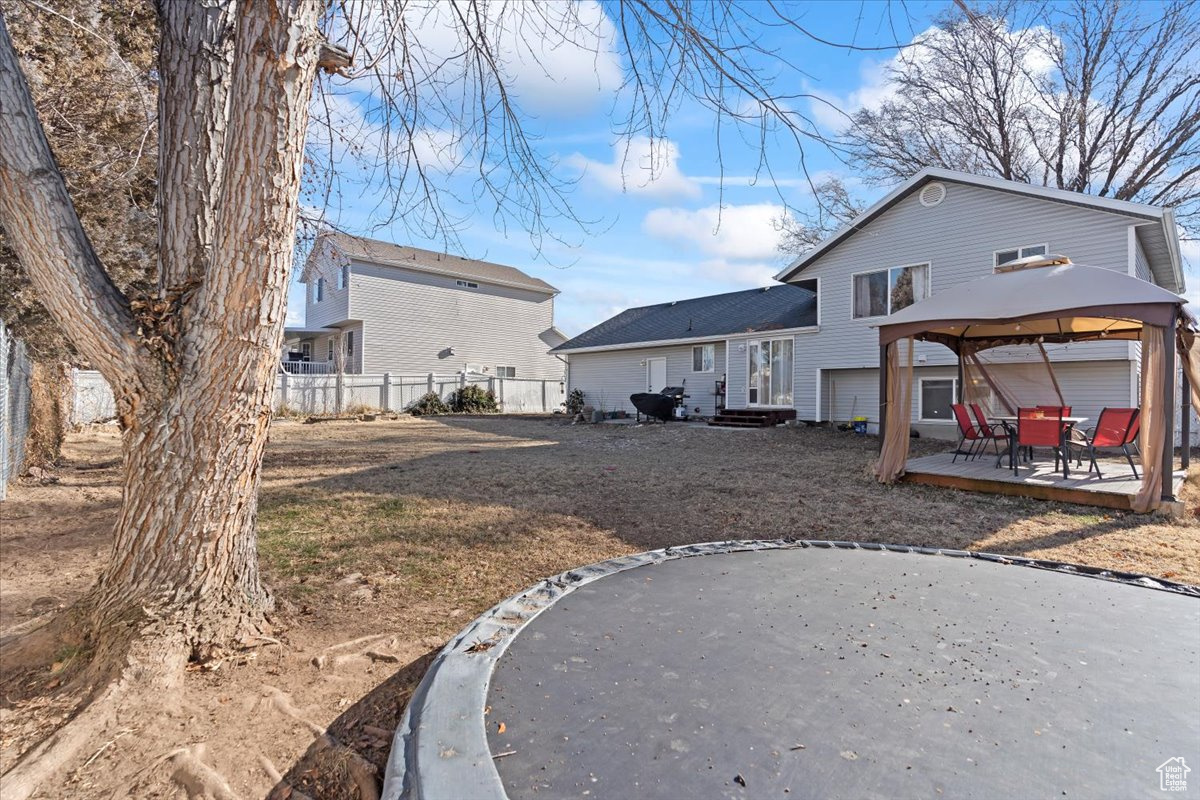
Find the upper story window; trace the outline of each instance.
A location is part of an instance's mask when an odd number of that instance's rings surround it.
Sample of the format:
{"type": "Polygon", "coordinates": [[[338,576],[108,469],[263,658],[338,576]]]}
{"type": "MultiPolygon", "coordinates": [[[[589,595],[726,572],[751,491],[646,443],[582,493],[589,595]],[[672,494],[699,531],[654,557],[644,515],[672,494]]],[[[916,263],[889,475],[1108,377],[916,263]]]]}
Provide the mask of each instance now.
{"type": "Polygon", "coordinates": [[[887,316],[929,296],[929,264],[921,264],[896,267],[853,275],[853,298],[852,315],[854,319],[887,316]]]}
{"type": "Polygon", "coordinates": [[[473,289],[478,288],[478,283],[470,281],[460,279],[456,281],[456,286],[463,288],[468,288],[473,289]]]}
{"type": "Polygon", "coordinates": [[[338,289],[343,289],[347,288],[349,281],[349,275],[350,269],[349,265],[344,265],[339,269],[338,278],[338,289]]]}
{"type": "Polygon", "coordinates": [[[994,268],[1015,260],[1039,255],[1044,256],[1048,254],[1048,244],[1041,244],[996,251],[994,254],[994,268]]]}
{"type": "Polygon", "coordinates": [[[516,378],[516,368],[513,366],[496,366],[496,377],[503,378],[516,378]]]}
{"type": "Polygon", "coordinates": [[[692,369],[693,372],[714,372],[715,366],[715,344],[705,344],[693,346],[692,351],[693,362],[692,369]]]}
{"type": "Polygon", "coordinates": [[[318,278],[316,283],[315,292],[315,302],[319,302],[323,301],[325,292],[324,290],[325,282],[324,278],[318,278]]]}

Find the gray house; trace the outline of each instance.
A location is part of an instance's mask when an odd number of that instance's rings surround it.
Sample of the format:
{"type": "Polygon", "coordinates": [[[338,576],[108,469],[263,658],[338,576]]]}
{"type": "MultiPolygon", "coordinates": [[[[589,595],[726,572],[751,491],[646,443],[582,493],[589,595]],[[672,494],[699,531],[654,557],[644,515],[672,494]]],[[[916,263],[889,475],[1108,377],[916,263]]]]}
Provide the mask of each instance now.
{"type": "MultiPolygon", "coordinates": [[[[816,329],[815,292],[797,285],[780,284],[770,287],[677,301],[627,310],[555,348],[552,352],[568,357],[568,388],[582,390],[586,401],[597,408],[635,412],[628,396],[641,392],[657,392],[667,386],[684,386],[689,396],[686,404],[692,413],[711,417],[722,403],[732,353],[751,352],[776,363],[791,362],[791,345],[816,329]]],[[[785,381],[769,382],[762,399],[765,404],[773,398],[778,404],[791,405],[791,387],[785,381]]]]}
{"type": "Polygon", "coordinates": [[[563,360],[546,352],[566,340],[554,325],[554,299],[558,292],[553,286],[512,267],[332,232],[319,235],[300,278],[307,288],[305,327],[286,329],[283,370],[295,374],[324,374],[334,370],[339,338],[344,352],[345,373],[445,374],[467,371],[502,378],[562,379],[565,369],[563,360]]]}
{"type": "MultiPolygon", "coordinates": [[[[713,414],[715,380],[726,379],[725,403],[729,409],[794,409],[799,420],[840,423],[863,415],[873,430],[878,421],[878,324],[899,309],[952,286],[992,273],[998,265],[1020,258],[1053,253],[1067,255],[1076,263],[1122,271],[1181,294],[1184,288],[1178,236],[1171,210],[939,169],[926,168],[776,276],[788,285],[627,311],[555,349],[569,357],[569,386],[582,389],[594,405],[602,397],[608,408],[627,408],[629,393],[687,382],[690,407],[713,414]],[[688,329],[700,315],[680,311],[667,323],[667,309],[687,309],[690,305],[713,312],[703,328],[688,329]],[[740,313],[726,307],[727,298],[740,298],[749,304],[740,313]],[[772,306],[758,323],[757,309],[764,301],[772,306]]],[[[1103,406],[1137,406],[1139,343],[1115,341],[1046,346],[1064,397],[1078,415],[1096,418],[1103,406]]],[[[914,352],[913,427],[926,435],[952,437],[956,428],[950,408],[959,388],[955,354],[940,345],[919,343],[914,352]]],[[[1030,359],[1028,351],[999,354],[1015,364],[1030,359]]]]}
{"type": "MultiPolygon", "coordinates": [[[[1123,271],[1180,294],[1185,291],[1178,235],[1170,209],[932,168],[916,174],[853,221],[782,271],[777,279],[817,288],[818,329],[797,342],[794,351],[794,405],[801,420],[843,421],[858,414],[878,423],[878,334],[875,325],[898,309],[944,289],[992,273],[998,265],[1019,258],[1054,253],[1069,256],[1075,263],[1123,271]]],[[[1045,346],[1065,399],[1078,415],[1096,418],[1104,406],[1138,406],[1140,344],[1114,341],[1045,346]]],[[[941,345],[918,343],[914,353],[912,424],[926,435],[952,436],[955,427],[949,407],[957,392],[956,355],[941,345]]],[[[729,405],[753,405],[753,374],[742,352],[733,353],[730,362],[729,405]]],[[[1031,357],[1029,352],[1011,352],[1000,357],[1016,364],[1031,357]]]]}

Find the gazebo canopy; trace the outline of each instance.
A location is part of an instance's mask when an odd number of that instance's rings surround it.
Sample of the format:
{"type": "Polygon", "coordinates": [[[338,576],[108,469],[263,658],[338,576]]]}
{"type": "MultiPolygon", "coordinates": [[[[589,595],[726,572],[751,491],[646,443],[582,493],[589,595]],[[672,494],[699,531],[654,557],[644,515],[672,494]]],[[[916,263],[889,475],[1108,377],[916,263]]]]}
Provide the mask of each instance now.
{"type": "Polygon", "coordinates": [[[880,345],[886,345],[906,337],[941,343],[959,353],[965,344],[975,350],[1037,341],[1062,342],[1107,338],[1137,340],[1144,325],[1170,326],[1185,299],[1159,286],[1115,270],[1077,265],[1062,256],[1039,256],[1008,263],[993,274],[952,287],[892,314],[880,328],[880,345]]]}

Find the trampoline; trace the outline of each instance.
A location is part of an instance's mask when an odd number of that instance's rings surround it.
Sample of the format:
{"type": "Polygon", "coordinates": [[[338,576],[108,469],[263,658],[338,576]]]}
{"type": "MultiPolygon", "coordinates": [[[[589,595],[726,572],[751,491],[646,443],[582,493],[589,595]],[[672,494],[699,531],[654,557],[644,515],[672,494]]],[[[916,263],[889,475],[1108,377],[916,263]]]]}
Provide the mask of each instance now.
{"type": "Polygon", "coordinates": [[[1165,581],[1018,558],[842,543],[777,541],[716,543],[640,554],[566,572],[502,603],[472,623],[441,652],[418,689],[397,731],[384,788],[385,798],[640,798],[1161,797],[1157,767],[1174,758],[1200,765],[1200,590],[1165,581]]]}

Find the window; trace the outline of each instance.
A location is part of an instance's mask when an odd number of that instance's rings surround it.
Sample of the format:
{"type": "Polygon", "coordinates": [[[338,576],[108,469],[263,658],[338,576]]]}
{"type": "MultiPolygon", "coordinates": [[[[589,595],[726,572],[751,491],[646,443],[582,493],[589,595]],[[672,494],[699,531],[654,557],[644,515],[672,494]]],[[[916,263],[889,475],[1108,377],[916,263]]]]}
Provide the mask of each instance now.
{"type": "Polygon", "coordinates": [[[340,268],[338,278],[338,289],[343,289],[347,288],[349,281],[349,265],[345,265],[340,268]]]}
{"type": "Polygon", "coordinates": [[[924,421],[950,421],[954,419],[951,405],[956,402],[957,379],[952,378],[944,379],[920,379],[919,402],[919,420],[924,421]]]}
{"type": "Polygon", "coordinates": [[[929,264],[904,266],[853,275],[853,318],[885,317],[928,297],[929,264]]]}
{"type": "Polygon", "coordinates": [[[327,360],[331,362],[334,358],[334,342],[331,336],[327,341],[327,360]]]}
{"type": "Polygon", "coordinates": [[[514,366],[496,366],[496,376],[500,378],[516,378],[516,370],[514,366]]]}
{"type": "Polygon", "coordinates": [[[325,283],[324,278],[318,278],[315,291],[315,302],[321,302],[324,298],[324,287],[325,283]]]}
{"type": "Polygon", "coordinates": [[[351,358],[354,354],[354,331],[347,331],[345,334],[345,345],[346,355],[351,358]]]}
{"type": "Polygon", "coordinates": [[[456,281],[456,286],[463,288],[468,288],[473,289],[478,288],[478,283],[470,281],[460,279],[456,281]]]}
{"type": "Polygon", "coordinates": [[[714,372],[715,366],[715,344],[705,344],[692,347],[692,353],[693,363],[692,372],[714,372]]]}
{"type": "Polygon", "coordinates": [[[994,267],[998,267],[1011,261],[1038,255],[1044,256],[1048,254],[1048,245],[1042,244],[997,251],[994,254],[994,267]]]}
{"type": "Polygon", "coordinates": [[[302,360],[307,361],[311,360],[312,350],[312,343],[309,341],[302,341],[300,344],[300,351],[302,356],[302,360]]]}

